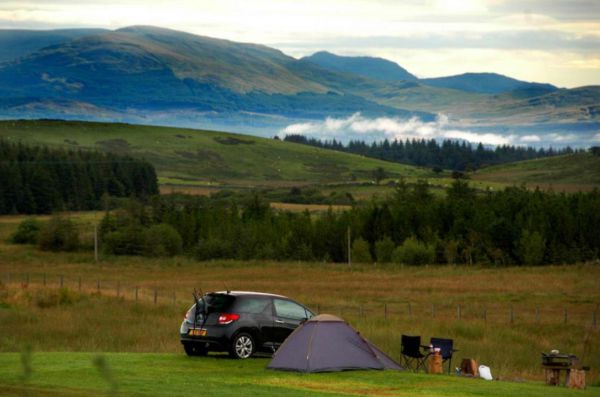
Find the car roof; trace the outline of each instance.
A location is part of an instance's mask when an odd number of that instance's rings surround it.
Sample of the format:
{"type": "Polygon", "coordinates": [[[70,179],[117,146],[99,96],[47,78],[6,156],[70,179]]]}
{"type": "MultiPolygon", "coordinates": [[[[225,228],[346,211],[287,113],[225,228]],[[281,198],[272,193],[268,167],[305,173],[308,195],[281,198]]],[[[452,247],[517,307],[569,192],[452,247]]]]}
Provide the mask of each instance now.
{"type": "Polygon", "coordinates": [[[285,296],[276,294],[260,292],[250,291],[216,291],[208,293],[211,294],[225,294],[235,296],[260,296],[275,297],[287,299],[290,299],[285,296]]]}

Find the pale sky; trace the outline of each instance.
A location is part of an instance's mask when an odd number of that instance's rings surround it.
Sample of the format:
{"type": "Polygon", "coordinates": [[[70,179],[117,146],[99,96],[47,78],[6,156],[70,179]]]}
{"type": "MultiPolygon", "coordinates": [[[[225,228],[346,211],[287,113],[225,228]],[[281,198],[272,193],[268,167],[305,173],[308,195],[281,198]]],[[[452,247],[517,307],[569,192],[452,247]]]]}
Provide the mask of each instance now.
{"type": "Polygon", "coordinates": [[[394,61],[420,77],[434,77],[469,72],[495,72],[528,81],[548,82],[563,87],[600,85],[600,0],[343,0],[220,0],[216,1],[190,0],[112,0],[104,1],[66,0],[0,0],[0,28],[48,29],[53,28],[98,27],[113,29],[133,25],[155,25],[213,37],[269,45],[297,58],[323,49],[342,55],[369,55],[383,57],[394,61]]]}

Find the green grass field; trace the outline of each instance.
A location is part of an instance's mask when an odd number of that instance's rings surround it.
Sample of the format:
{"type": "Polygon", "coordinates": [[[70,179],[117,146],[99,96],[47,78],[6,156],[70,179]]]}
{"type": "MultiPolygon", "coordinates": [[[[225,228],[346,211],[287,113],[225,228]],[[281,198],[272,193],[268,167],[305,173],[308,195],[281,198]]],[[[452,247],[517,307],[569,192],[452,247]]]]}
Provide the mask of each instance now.
{"type": "Polygon", "coordinates": [[[293,143],[244,135],[187,129],[122,124],[55,121],[1,121],[0,126],[0,137],[11,141],[67,147],[73,149],[81,148],[103,150],[147,158],[157,169],[160,184],[192,185],[291,186],[300,184],[349,181],[354,177],[360,180],[372,180],[371,172],[378,167],[383,167],[391,177],[433,177],[431,170],[373,159],[355,155],[321,149],[293,143]]]}
{"type": "Polygon", "coordinates": [[[600,156],[594,156],[590,153],[577,153],[577,154],[532,160],[494,166],[482,169],[472,173],[472,178],[477,181],[487,182],[492,181],[507,184],[517,184],[524,183],[531,188],[538,186],[542,189],[552,189],[556,191],[563,191],[572,192],[582,190],[590,190],[600,187],[600,156]]]}
{"type": "Polygon", "coordinates": [[[29,376],[24,377],[21,362],[23,357],[16,353],[2,353],[0,357],[0,395],[14,397],[26,395],[35,396],[173,396],[177,395],[228,396],[346,396],[350,395],[361,396],[524,396],[599,396],[600,389],[595,387],[582,391],[546,386],[538,382],[523,383],[487,381],[444,375],[430,375],[393,371],[351,371],[339,373],[303,374],[267,370],[268,358],[256,358],[243,361],[235,361],[222,356],[211,356],[204,358],[189,358],[180,354],[107,353],[100,355],[89,353],[35,353],[24,361],[32,366],[29,376]]]}

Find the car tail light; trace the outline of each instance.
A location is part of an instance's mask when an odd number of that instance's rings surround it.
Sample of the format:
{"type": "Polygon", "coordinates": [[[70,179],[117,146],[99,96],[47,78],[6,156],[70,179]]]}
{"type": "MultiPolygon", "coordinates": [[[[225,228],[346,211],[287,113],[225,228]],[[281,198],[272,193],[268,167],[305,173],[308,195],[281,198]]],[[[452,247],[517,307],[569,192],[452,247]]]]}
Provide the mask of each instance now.
{"type": "Polygon", "coordinates": [[[224,314],[220,314],[218,320],[218,324],[222,325],[226,325],[231,323],[239,319],[239,314],[227,313],[222,313],[224,314]]]}

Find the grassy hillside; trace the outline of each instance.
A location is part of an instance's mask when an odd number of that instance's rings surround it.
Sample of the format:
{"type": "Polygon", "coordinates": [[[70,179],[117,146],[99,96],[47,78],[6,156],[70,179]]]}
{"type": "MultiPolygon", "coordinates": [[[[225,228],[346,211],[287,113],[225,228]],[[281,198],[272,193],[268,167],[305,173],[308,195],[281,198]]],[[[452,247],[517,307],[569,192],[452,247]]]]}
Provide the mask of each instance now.
{"type": "Polygon", "coordinates": [[[224,397],[231,396],[346,396],[350,395],[361,396],[491,396],[586,396],[599,395],[595,387],[584,392],[529,383],[491,382],[474,379],[439,376],[392,371],[354,371],[338,373],[304,375],[296,373],[266,370],[268,359],[251,359],[242,362],[214,357],[202,358],[188,358],[182,355],[158,354],[125,354],[111,353],[100,356],[88,353],[39,353],[32,356],[33,375],[26,382],[21,379],[21,362],[18,354],[0,354],[0,365],[3,375],[0,385],[0,393],[4,396],[98,396],[102,395],[169,396],[196,394],[224,397]]]}
{"type": "Polygon", "coordinates": [[[378,167],[383,167],[391,177],[432,177],[433,173],[426,169],[386,162],[379,160],[270,139],[227,133],[173,128],[119,124],[57,121],[2,121],[0,125],[0,138],[37,144],[56,145],[75,149],[80,148],[105,150],[117,153],[125,153],[145,158],[155,165],[161,182],[175,184],[223,184],[247,186],[258,185],[278,186],[283,185],[349,181],[354,178],[361,180],[370,180],[372,171],[378,167]]]}
{"type": "Polygon", "coordinates": [[[473,179],[480,181],[491,181],[516,185],[524,183],[530,187],[539,187],[545,189],[551,188],[562,191],[590,190],[594,188],[600,188],[600,157],[587,153],[579,153],[577,154],[525,161],[489,167],[477,171],[472,174],[473,179]]]}

